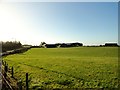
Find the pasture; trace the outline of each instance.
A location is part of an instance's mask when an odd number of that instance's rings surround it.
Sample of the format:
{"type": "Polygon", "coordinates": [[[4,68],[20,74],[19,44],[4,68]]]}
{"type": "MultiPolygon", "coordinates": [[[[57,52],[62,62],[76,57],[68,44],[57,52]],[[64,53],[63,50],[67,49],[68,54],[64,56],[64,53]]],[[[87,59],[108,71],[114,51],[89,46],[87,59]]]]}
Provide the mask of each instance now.
{"type": "Polygon", "coordinates": [[[9,56],[3,58],[9,65],[14,67],[15,75],[15,77],[21,78],[23,82],[24,80],[25,82],[25,73],[28,72],[30,81],[29,83],[29,87],[34,89],[45,88],[118,88],[118,47],[78,47],[74,48],[33,48],[24,53],[20,54],[9,55],[9,56]]]}

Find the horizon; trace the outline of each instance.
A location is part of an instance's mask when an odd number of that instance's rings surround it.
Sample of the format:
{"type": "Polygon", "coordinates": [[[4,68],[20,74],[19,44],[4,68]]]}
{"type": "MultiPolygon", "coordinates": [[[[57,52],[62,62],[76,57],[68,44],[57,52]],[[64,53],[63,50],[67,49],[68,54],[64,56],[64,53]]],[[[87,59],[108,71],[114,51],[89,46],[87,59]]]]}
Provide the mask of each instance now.
{"type": "MultiPolygon", "coordinates": [[[[48,43],[44,42],[47,44],[59,44],[57,43],[61,44],[66,43],[64,44],[71,43],[82,43],[84,47],[85,46],[97,46],[104,45],[108,43],[109,44],[118,44],[116,45],[120,46],[120,44],[116,42],[106,42],[102,44],[85,44],[81,42],[60,42],[52,43],[48,43]]],[[[26,44],[24,44],[19,41],[0,41],[1,42],[19,42],[23,45],[29,45],[34,46],[38,46],[42,43],[41,41],[39,45],[32,44],[34,45],[30,44],[24,43],[26,44]]]]}
{"type": "Polygon", "coordinates": [[[49,44],[52,43],[68,43],[79,42],[84,44],[85,45],[102,45],[108,42],[112,43],[114,42],[118,44],[119,44],[118,39],[118,2],[77,2],[79,3],[73,2],[30,2],[26,2],[22,3],[1,3],[0,6],[0,26],[1,24],[0,31],[1,35],[0,36],[0,41],[19,41],[23,44],[38,45],[42,42],[45,42],[49,44]]]}

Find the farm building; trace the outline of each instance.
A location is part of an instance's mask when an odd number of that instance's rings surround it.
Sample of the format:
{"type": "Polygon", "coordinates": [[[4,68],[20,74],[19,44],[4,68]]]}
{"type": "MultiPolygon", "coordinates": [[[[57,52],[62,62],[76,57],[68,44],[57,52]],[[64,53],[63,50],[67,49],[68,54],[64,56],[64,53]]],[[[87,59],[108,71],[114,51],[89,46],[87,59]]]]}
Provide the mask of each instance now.
{"type": "Polygon", "coordinates": [[[42,45],[42,47],[47,48],[51,48],[64,47],[74,47],[83,46],[83,44],[81,43],[57,43],[55,44],[46,44],[42,45]]]}
{"type": "Polygon", "coordinates": [[[80,46],[83,46],[83,44],[81,43],[72,43],[70,44],[74,47],[80,46]]]}
{"type": "Polygon", "coordinates": [[[63,43],[59,44],[60,46],[61,47],[74,47],[83,46],[83,44],[81,43],[63,43]]]}
{"type": "Polygon", "coordinates": [[[48,48],[56,48],[57,47],[56,44],[45,44],[45,47],[48,48]]]}
{"type": "Polygon", "coordinates": [[[61,46],[59,47],[67,47],[67,44],[63,43],[59,45],[61,46]]]}
{"type": "Polygon", "coordinates": [[[118,44],[116,43],[105,43],[105,46],[118,46],[118,44]]]}

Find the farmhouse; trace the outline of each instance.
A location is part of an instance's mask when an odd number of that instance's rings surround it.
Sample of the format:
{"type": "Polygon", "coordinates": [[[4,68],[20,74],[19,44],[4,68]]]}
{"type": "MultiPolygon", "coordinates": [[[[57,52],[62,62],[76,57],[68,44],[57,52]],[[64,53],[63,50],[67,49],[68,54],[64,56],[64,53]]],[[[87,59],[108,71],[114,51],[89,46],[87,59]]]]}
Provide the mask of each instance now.
{"type": "Polygon", "coordinates": [[[118,46],[118,44],[116,43],[105,43],[105,46],[118,46]]]}

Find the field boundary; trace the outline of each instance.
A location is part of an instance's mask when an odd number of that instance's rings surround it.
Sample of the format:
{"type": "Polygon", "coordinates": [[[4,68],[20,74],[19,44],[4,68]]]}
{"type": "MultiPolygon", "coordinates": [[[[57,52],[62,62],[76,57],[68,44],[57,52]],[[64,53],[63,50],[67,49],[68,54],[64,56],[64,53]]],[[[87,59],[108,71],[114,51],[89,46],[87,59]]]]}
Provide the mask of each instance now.
{"type": "MultiPolygon", "coordinates": [[[[27,86],[27,88],[24,84],[23,86],[23,83],[18,81],[14,76],[14,74],[13,76],[14,72],[13,67],[9,68],[7,63],[6,62],[2,60],[2,64],[1,69],[2,67],[2,74],[1,72],[2,78],[2,87],[3,85],[2,89],[5,90],[9,90],[7,89],[12,90],[17,90],[15,89],[19,90],[17,89],[22,90],[23,89],[24,90],[26,88],[26,90],[28,90],[28,84],[27,86]]],[[[32,48],[30,47],[26,47],[28,48],[24,47],[22,48],[16,49],[8,51],[1,53],[0,52],[0,57],[5,56],[6,56],[14,54],[23,53],[29,50],[30,49],[32,48]]],[[[27,85],[28,83],[28,80],[26,82],[27,85]]],[[[25,74],[28,75],[28,73],[25,74]]],[[[26,77],[28,78],[28,76],[26,77]]]]}
{"type": "Polygon", "coordinates": [[[26,90],[24,89],[28,90],[29,86],[28,85],[29,80],[28,79],[28,73],[26,73],[26,79],[25,84],[18,78],[14,77],[14,72],[13,67],[11,68],[9,68],[8,64],[4,61],[2,59],[2,77],[3,83],[4,85],[2,86],[5,86],[6,85],[8,86],[1,89],[6,90],[6,89],[13,90],[26,90]]]}

